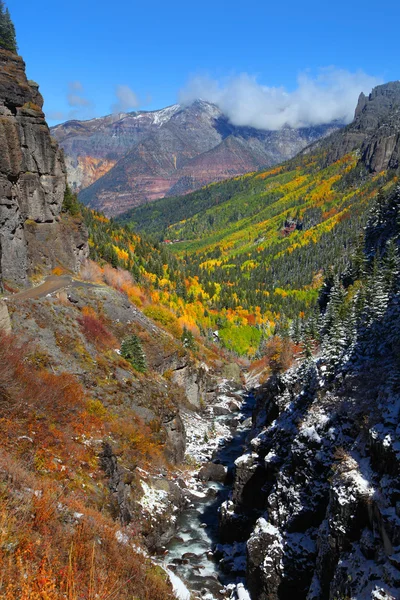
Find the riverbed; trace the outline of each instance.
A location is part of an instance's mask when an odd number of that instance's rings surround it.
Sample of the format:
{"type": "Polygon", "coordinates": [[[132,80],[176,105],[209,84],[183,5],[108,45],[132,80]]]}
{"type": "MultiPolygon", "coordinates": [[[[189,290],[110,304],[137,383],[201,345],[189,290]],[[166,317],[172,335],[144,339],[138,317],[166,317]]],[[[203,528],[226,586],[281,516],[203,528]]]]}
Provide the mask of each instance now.
{"type": "Polygon", "coordinates": [[[218,534],[219,510],[221,504],[230,496],[234,461],[242,454],[245,441],[251,427],[251,416],[255,401],[252,393],[245,390],[232,390],[226,382],[213,405],[208,407],[200,417],[189,413],[184,416],[187,434],[187,448],[188,458],[198,463],[197,469],[193,470],[188,482],[187,493],[189,504],[179,516],[176,525],[176,534],[166,547],[167,553],[165,557],[164,566],[184,583],[188,591],[183,586],[179,592],[181,600],[189,600],[193,598],[204,600],[219,600],[223,598],[246,598],[243,586],[246,566],[244,544],[221,545],[218,534]],[[203,466],[211,463],[222,465],[227,473],[226,481],[201,481],[200,463],[203,466]]]}

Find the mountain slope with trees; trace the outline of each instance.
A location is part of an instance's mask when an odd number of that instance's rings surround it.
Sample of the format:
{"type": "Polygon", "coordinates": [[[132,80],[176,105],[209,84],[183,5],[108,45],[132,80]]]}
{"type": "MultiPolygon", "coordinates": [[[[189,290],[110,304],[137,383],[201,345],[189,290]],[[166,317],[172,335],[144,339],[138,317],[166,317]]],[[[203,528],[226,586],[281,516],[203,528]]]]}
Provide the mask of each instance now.
{"type": "Polygon", "coordinates": [[[177,257],[183,260],[187,274],[198,279],[200,285],[213,291],[210,306],[218,311],[226,309],[238,312],[242,309],[253,315],[261,314],[272,325],[285,326],[285,320],[303,316],[315,302],[323,271],[330,267],[341,268],[357,245],[368,210],[380,189],[390,190],[397,182],[399,162],[400,102],[400,84],[396,82],[377,87],[367,99],[361,95],[354,122],[339,132],[313,145],[294,159],[268,171],[245,175],[225,182],[210,185],[188,196],[161,200],[135,209],[123,217],[122,221],[163,241],[177,257]]]}

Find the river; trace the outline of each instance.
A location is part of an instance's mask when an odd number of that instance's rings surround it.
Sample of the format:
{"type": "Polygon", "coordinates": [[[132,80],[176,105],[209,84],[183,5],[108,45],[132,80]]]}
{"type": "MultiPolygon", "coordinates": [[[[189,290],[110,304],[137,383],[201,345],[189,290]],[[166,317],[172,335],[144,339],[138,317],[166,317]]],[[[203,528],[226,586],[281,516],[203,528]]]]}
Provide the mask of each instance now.
{"type": "Polygon", "coordinates": [[[186,591],[180,591],[181,600],[193,598],[205,600],[218,600],[222,598],[246,598],[245,592],[240,593],[245,574],[245,545],[223,546],[219,545],[218,527],[219,519],[219,507],[229,497],[235,460],[243,453],[243,447],[251,426],[251,416],[255,401],[252,393],[243,391],[232,394],[230,405],[236,412],[214,415],[229,406],[229,395],[223,394],[218,397],[215,404],[208,408],[202,418],[203,429],[199,429],[200,425],[195,423],[195,433],[190,444],[190,427],[188,452],[197,452],[199,457],[209,456],[209,461],[226,467],[228,471],[227,483],[219,483],[215,481],[203,482],[198,481],[199,470],[194,474],[195,486],[189,486],[190,505],[179,515],[177,522],[177,533],[168,545],[164,566],[185,583],[192,596],[186,591]],[[206,435],[202,433],[205,424],[206,430],[214,433],[212,442],[207,440],[206,435]],[[225,549],[225,560],[219,561],[225,549]],[[217,446],[213,451],[213,444],[217,446]]]}

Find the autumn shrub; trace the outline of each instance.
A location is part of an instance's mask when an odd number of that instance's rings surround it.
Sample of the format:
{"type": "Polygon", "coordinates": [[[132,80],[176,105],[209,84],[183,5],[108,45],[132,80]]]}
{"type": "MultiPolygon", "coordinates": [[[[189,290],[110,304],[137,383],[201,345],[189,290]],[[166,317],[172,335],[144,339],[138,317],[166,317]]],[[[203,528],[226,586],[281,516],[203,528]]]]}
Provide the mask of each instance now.
{"type": "Polygon", "coordinates": [[[133,278],[131,274],[127,271],[123,269],[118,268],[116,269],[107,264],[104,268],[103,273],[103,279],[106,284],[114,288],[119,290],[123,290],[123,287],[127,285],[133,285],[133,278]]]}
{"type": "Polygon", "coordinates": [[[143,464],[148,465],[156,465],[160,466],[165,464],[165,458],[163,452],[164,440],[158,437],[159,427],[147,425],[142,419],[130,412],[127,411],[110,423],[109,428],[110,433],[116,442],[118,453],[122,454],[127,462],[132,466],[143,464]]]}
{"type": "Polygon", "coordinates": [[[125,529],[122,543],[120,528],[103,509],[110,504],[98,460],[99,445],[107,432],[128,464],[163,464],[163,443],[156,428],[149,427],[129,412],[113,419],[99,401],[87,399],[84,390],[74,376],[68,373],[56,374],[29,360],[33,350],[14,336],[0,333],[0,402],[2,433],[0,440],[0,600],[109,600],[116,597],[122,600],[165,600],[173,598],[165,578],[146,558],[132,549],[132,544],[138,545],[137,530],[125,529]]]}
{"type": "Polygon", "coordinates": [[[106,264],[103,270],[98,264],[91,260],[86,260],[82,267],[80,274],[83,280],[99,283],[103,282],[117,290],[125,293],[131,302],[140,308],[142,307],[147,300],[146,295],[143,290],[139,285],[135,284],[132,275],[126,270],[119,268],[114,268],[110,265],[106,264]]]}
{"type": "Polygon", "coordinates": [[[91,260],[86,260],[82,265],[80,275],[83,280],[98,283],[103,280],[103,271],[99,265],[95,262],[91,260]]]}
{"type": "Polygon", "coordinates": [[[146,301],[146,296],[140,287],[133,284],[127,283],[122,286],[121,290],[126,294],[131,302],[140,308],[143,306],[146,301]]]}
{"type": "Polygon", "coordinates": [[[265,346],[264,356],[272,373],[278,373],[287,370],[293,364],[295,355],[298,353],[299,349],[290,338],[282,338],[279,336],[273,336],[268,341],[265,346]]]}
{"type": "MultiPolygon", "coordinates": [[[[68,373],[55,374],[44,368],[36,368],[29,360],[28,348],[24,347],[14,336],[0,333],[0,405],[2,417],[2,434],[0,442],[2,446],[17,452],[25,453],[26,461],[30,461],[35,468],[56,471],[59,464],[51,461],[56,447],[59,456],[68,457],[71,450],[76,451],[77,464],[79,464],[79,446],[74,440],[83,425],[89,433],[92,421],[89,417],[86,422],[82,419],[86,411],[84,390],[74,376],[68,373]]],[[[96,430],[101,431],[101,425],[97,420],[95,424],[96,430]]]]}
{"type": "Polygon", "coordinates": [[[46,481],[30,473],[16,460],[0,450],[0,562],[1,566],[0,587],[0,600],[109,600],[116,598],[123,600],[173,600],[173,595],[164,575],[141,554],[132,550],[131,544],[136,542],[134,528],[125,528],[123,542],[118,526],[108,517],[96,510],[87,506],[70,494],[57,483],[46,481]]]}
{"type": "Polygon", "coordinates": [[[23,362],[25,358],[25,350],[23,344],[15,339],[14,336],[0,332],[0,402],[5,403],[13,399],[14,397],[22,394],[23,386],[21,379],[25,374],[26,369],[24,367],[23,362]]]}
{"type": "Polygon", "coordinates": [[[146,307],[143,311],[145,315],[164,327],[168,331],[176,338],[180,338],[183,332],[181,327],[176,316],[169,310],[162,306],[151,305],[146,307]]]}
{"type": "Polygon", "coordinates": [[[93,343],[98,349],[103,350],[112,348],[117,345],[117,340],[109,330],[104,323],[94,312],[86,310],[82,312],[82,314],[77,320],[81,327],[82,331],[88,342],[93,343]]]}

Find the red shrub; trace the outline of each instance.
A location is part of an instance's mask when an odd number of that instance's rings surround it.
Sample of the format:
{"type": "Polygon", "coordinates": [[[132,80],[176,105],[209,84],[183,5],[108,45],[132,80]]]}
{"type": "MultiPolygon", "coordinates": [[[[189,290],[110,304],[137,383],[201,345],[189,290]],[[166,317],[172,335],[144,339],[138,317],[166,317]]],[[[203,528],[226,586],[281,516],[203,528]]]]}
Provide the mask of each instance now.
{"type": "Polygon", "coordinates": [[[78,320],[82,330],[87,340],[92,343],[100,349],[109,349],[117,345],[116,339],[99,318],[91,314],[83,314],[78,320]]]}

